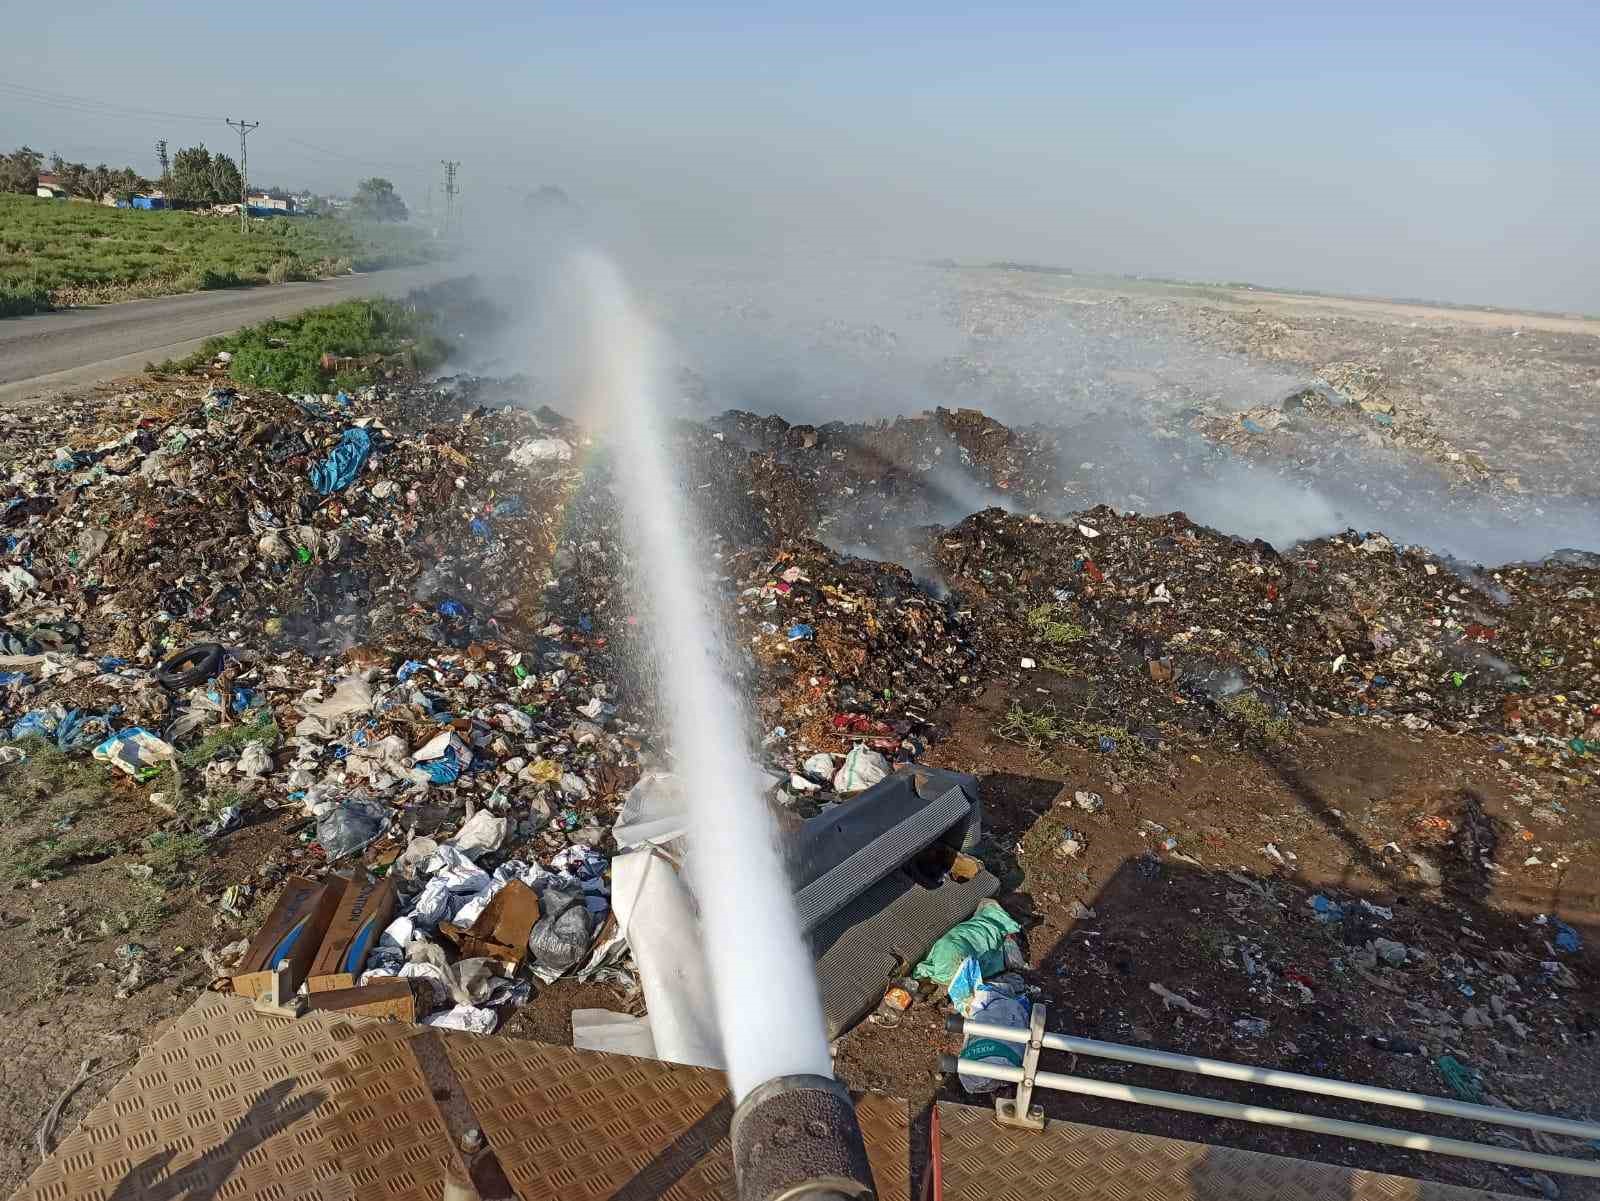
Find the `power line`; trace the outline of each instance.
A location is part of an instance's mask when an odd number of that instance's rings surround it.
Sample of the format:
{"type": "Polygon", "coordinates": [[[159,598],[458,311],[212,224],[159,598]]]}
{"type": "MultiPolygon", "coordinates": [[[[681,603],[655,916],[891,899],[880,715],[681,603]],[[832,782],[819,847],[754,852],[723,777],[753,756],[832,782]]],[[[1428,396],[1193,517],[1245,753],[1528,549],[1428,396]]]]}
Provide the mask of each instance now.
{"type": "Polygon", "coordinates": [[[446,204],[446,210],[444,230],[447,237],[450,233],[454,208],[454,198],[457,192],[455,182],[456,172],[460,165],[460,161],[441,160],[441,164],[445,170],[445,184],[444,188],[446,204]]]}
{"type": "MultiPolygon", "coordinates": [[[[190,121],[214,124],[218,119],[213,116],[142,107],[52,91],[0,80],[0,94],[17,100],[63,111],[95,116],[118,116],[131,119],[160,119],[190,121]]],[[[421,163],[365,159],[284,134],[279,134],[282,140],[337,161],[354,163],[387,169],[426,173],[426,168],[421,163]]]]}
{"type": "Polygon", "coordinates": [[[241,149],[240,164],[241,192],[240,197],[240,226],[241,234],[245,233],[248,213],[247,166],[247,151],[246,138],[251,131],[259,127],[260,121],[251,123],[241,119],[236,122],[231,119],[225,119],[228,126],[238,129],[241,149]]]}
{"type": "Polygon", "coordinates": [[[87,113],[110,114],[137,117],[151,117],[212,123],[218,119],[213,116],[144,108],[48,91],[0,80],[0,90],[16,98],[47,106],[87,113]]]}
{"type": "Polygon", "coordinates": [[[425,170],[420,164],[413,162],[402,162],[366,159],[354,156],[310,143],[298,138],[282,135],[282,140],[337,160],[381,168],[414,171],[425,170]]]}

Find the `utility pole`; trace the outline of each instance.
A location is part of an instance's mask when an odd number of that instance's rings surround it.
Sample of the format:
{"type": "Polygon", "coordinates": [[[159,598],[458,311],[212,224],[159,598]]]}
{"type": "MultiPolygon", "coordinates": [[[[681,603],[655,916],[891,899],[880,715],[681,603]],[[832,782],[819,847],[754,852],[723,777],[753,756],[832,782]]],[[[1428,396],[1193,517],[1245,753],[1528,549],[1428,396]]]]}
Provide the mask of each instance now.
{"type": "Polygon", "coordinates": [[[445,170],[445,183],[444,188],[446,205],[445,232],[448,237],[452,223],[454,206],[454,197],[457,191],[455,184],[456,171],[460,165],[460,161],[440,160],[445,170]]]}
{"type": "Polygon", "coordinates": [[[239,131],[241,147],[240,164],[241,188],[240,206],[241,234],[245,233],[248,212],[247,157],[246,139],[249,132],[259,127],[260,122],[248,122],[242,119],[238,121],[227,119],[227,123],[239,131]]]}

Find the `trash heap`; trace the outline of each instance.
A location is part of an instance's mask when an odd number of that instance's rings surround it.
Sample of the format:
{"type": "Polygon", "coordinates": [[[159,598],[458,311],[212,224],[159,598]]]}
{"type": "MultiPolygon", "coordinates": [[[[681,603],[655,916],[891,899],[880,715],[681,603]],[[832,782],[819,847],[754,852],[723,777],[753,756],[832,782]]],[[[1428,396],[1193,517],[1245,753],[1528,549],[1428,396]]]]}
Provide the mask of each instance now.
{"type": "Polygon", "coordinates": [[[1418,548],[1397,547],[1381,534],[1347,534],[1303,543],[1282,555],[1263,542],[1247,543],[1195,526],[1180,513],[1148,518],[1099,508],[1062,523],[986,510],[937,536],[936,554],[951,588],[984,616],[975,623],[988,661],[1094,680],[1097,709],[1124,714],[1130,733],[1165,724],[1209,731],[1224,717],[1258,725],[1281,718],[1312,721],[1334,716],[1371,717],[1421,731],[1435,725],[1457,732],[1513,733],[1540,741],[1520,716],[1525,701],[1549,712],[1546,752],[1583,759],[1600,717],[1600,690],[1591,641],[1595,568],[1555,562],[1482,572],[1462,568],[1418,548]]]}
{"type": "MultiPolygon", "coordinates": [[[[752,659],[757,683],[756,711],[765,728],[764,744],[776,765],[791,772],[790,794],[826,799],[836,768],[827,764],[860,747],[890,764],[915,760],[938,731],[934,715],[948,700],[974,692],[982,675],[966,621],[919,586],[907,570],[892,564],[842,557],[815,542],[799,540],[772,556],[748,554],[733,566],[756,568],[739,573],[737,627],[752,659]]],[[[852,791],[877,781],[873,779],[853,785],[852,791]]]]}
{"type": "MultiPolygon", "coordinates": [[[[402,917],[427,933],[484,905],[512,878],[550,898],[575,890],[592,921],[558,914],[567,933],[598,934],[606,907],[603,862],[592,850],[637,771],[647,728],[624,716],[612,644],[587,606],[613,592],[609,576],[592,577],[585,562],[603,516],[574,500],[582,487],[581,434],[554,413],[484,405],[480,380],[375,387],[354,395],[288,397],[187,384],[33,422],[7,450],[0,501],[0,712],[6,764],[24,761],[36,740],[96,759],[184,830],[210,839],[287,814],[302,816],[298,870],[364,861],[380,871],[397,862],[402,917]]],[[[271,863],[215,900],[223,917],[237,917],[283,877],[287,864],[271,863]]]]}
{"type": "Polygon", "coordinates": [[[1100,507],[1064,513],[1061,431],[1013,430],[972,411],[941,409],[918,417],[855,425],[792,426],[780,419],[730,411],[711,423],[713,438],[750,448],[737,476],[777,543],[723,565],[736,574],[742,638],[756,660],[758,708],[769,744],[791,750],[777,765],[794,771],[811,753],[845,751],[850,737],[892,757],[937,732],[940,707],[998,677],[1043,693],[1038,707],[1082,708],[1073,723],[1090,746],[1122,755],[1188,736],[1239,735],[1271,741],[1298,723],[1359,716],[1405,727],[1500,735],[1499,750],[1578,784],[1595,780],[1600,691],[1592,638],[1600,589],[1600,556],[1564,551],[1545,561],[1484,570],[1370,532],[1350,531],[1284,548],[1222,535],[1176,513],[1152,516],[1100,507]],[[936,515],[948,506],[965,517],[943,526],[936,515]]]}
{"type": "MultiPolygon", "coordinates": [[[[551,410],[516,407],[511,386],[463,378],[298,398],[173,381],[88,406],[27,415],[0,454],[0,769],[23,760],[38,740],[97,761],[182,829],[215,842],[241,827],[292,817],[295,845],[209,900],[235,926],[292,872],[371,871],[394,880],[396,913],[360,974],[430,980],[427,1011],[477,1029],[524,997],[533,978],[626,971],[607,926],[607,839],[622,798],[661,751],[639,637],[651,587],[629,564],[602,454],[585,431],[551,410]],[[461,979],[459,943],[513,883],[535,895],[549,937],[525,942],[508,971],[461,979]]],[[[1013,430],[977,412],[944,409],[892,422],[803,426],[734,412],[669,433],[733,634],[776,799],[806,816],[921,756],[959,706],[999,680],[1013,696],[1000,736],[1028,742],[1043,727],[1120,761],[1192,739],[1269,740],[1332,715],[1486,735],[1535,800],[1596,782],[1600,689],[1593,655],[1600,563],[1577,553],[1486,573],[1356,530],[1282,550],[1221,535],[1177,513],[1150,517],[1103,507],[1065,514],[1077,488],[1062,431],[1013,430]]]]}
{"type": "Polygon", "coordinates": [[[1478,450],[1462,449],[1440,433],[1427,414],[1414,405],[1402,406],[1390,397],[1380,369],[1356,363],[1336,363],[1326,366],[1316,385],[1292,393],[1276,405],[1260,406],[1237,412],[1195,414],[1189,428],[1247,458],[1305,459],[1313,456],[1336,462],[1368,456],[1372,450],[1400,451],[1426,462],[1448,479],[1473,483],[1502,483],[1512,491],[1520,490],[1520,481],[1508,475],[1497,479],[1490,461],[1478,450]]]}

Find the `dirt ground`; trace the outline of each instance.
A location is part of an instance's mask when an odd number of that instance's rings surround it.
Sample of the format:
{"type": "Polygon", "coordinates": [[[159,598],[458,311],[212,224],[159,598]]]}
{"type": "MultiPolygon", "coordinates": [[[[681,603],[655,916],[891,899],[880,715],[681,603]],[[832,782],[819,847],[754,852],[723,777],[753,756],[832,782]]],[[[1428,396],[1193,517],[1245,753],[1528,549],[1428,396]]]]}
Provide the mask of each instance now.
{"type": "MultiPolygon", "coordinates": [[[[1600,1118],[1600,997],[1600,797],[1566,793],[1560,806],[1533,803],[1490,735],[1413,734],[1393,724],[1347,718],[1303,726],[1269,745],[1200,739],[1129,761],[1062,744],[1047,759],[994,733],[1009,708],[1057,685],[1007,678],[937,716],[948,735],[929,747],[925,761],[981,776],[987,838],[980,854],[1003,881],[1002,903],[1024,924],[1028,983],[1049,1006],[1051,1029],[1450,1096],[1438,1062],[1447,1055],[1480,1073],[1466,1086],[1513,1107],[1600,1118]],[[1413,951],[1402,967],[1356,963],[1371,938],[1400,941],[1413,951]],[[1544,915],[1558,912],[1583,940],[1580,953],[1556,955],[1544,915]],[[1348,909],[1342,921],[1321,923],[1308,902],[1318,893],[1348,909]],[[1079,789],[1105,798],[1102,814],[1072,806],[1079,789]],[[1069,825],[1085,848],[1075,859],[1058,853],[1069,825]],[[1492,1001],[1504,1010],[1482,1026],[1465,1018],[1492,1001]],[[1183,996],[1194,1009],[1173,1008],[1151,986],[1183,996]],[[1431,848],[1421,863],[1404,852],[1420,842],[1431,848]],[[1362,900],[1393,915],[1371,917],[1362,900]]],[[[265,911],[276,883],[307,859],[311,831],[298,809],[260,813],[202,850],[175,838],[171,815],[149,805],[147,790],[45,761],[0,784],[0,953],[9,970],[0,975],[0,1190],[15,1187],[38,1161],[34,1131],[87,1060],[92,1073],[65,1105],[55,1136],[64,1135],[220,969],[206,958],[219,933],[265,911]]],[[[985,305],[1002,294],[1019,322],[1037,309],[1076,304],[1108,327],[1133,320],[1262,362],[1312,367],[1353,359],[1382,365],[1390,396],[1494,459],[1498,472],[1580,494],[1593,488],[1594,402],[1600,395],[1600,322],[1278,294],[1128,284],[1111,287],[1010,272],[985,276],[985,305]]],[[[1046,1093],[1050,1115],[1533,1195],[1547,1192],[1544,1182],[1484,1165],[1046,1093]]],[[[920,1001],[895,1026],[866,1021],[839,1041],[836,1064],[851,1085],[909,1097],[973,1100],[936,1072],[938,1054],[959,1049],[936,1002],[920,1001]]],[[[1131,1068],[1057,1058],[1056,1069],[1420,1130],[1407,1114],[1131,1068]]],[[[568,1043],[572,1008],[640,1009],[639,999],[606,986],[563,983],[541,990],[499,1035],[568,1043]]],[[[1560,1195],[1600,1199],[1600,1185],[1567,1177],[1560,1195]]],[[[1482,1140],[1484,1129],[1430,1120],[1426,1129],[1482,1140]]],[[[1563,1140],[1518,1138],[1517,1145],[1561,1153],[1563,1140]]]]}

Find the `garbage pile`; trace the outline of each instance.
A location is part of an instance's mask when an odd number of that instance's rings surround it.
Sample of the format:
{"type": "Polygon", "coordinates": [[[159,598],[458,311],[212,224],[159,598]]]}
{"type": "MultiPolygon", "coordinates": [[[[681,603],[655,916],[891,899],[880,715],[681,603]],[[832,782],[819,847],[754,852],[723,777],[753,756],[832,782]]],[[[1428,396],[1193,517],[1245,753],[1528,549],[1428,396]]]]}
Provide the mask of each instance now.
{"type": "MultiPolygon", "coordinates": [[[[513,878],[535,888],[579,886],[590,915],[603,914],[603,872],[589,850],[635,777],[647,729],[623,715],[609,641],[585,605],[610,582],[588,579],[583,522],[594,514],[572,500],[581,480],[580,433],[554,413],[479,405],[480,381],[450,380],[319,397],[180,388],[33,419],[7,447],[0,501],[0,719],[9,763],[24,761],[34,738],[102,762],[181,825],[210,839],[284,811],[305,816],[305,853],[326,864],[402,862],[401,885],[434,890],[416,922],[429,932],[513,878]]],[[[238,910],[258,885],[241,883],[221,905],[238,910]]]]}
{"type": "MultiPolygon", "coordinates": [[[[25,759],[35,739],[104,764],[107,776],[208,841],[287,813],[301,821],[294,851],[210,900],[231,921],[293,871],[378,870],[395,880],[396,911],[362,976],[426,979],[435,1010],[476,1029],[526,994],[514,970],[463,983],[459,942],[513,885],[536,894],[544,930],[518,952],[534,978],[626,971],[607,925],[609,834],[622,798],[656,756],[659,722],[636,642],[651,590],[626,557],[605,455],[586,431],[553,411],[515,407],[494,382],[460,378],[298,398],[183,382],[24,418],[0,455],[0,769],[25,759]]],[[[1535,793],[1551,778],[1593,786],[1600,727],[1594,644],[1600,562],[1578,554],[1486,573],[1356,530],[1283,549],[1223,536],[1177,513],[1153,517],[1101,507],[1065,514],[1078,486],[1062,431],[1013,430],[975,411],[944,409],[895,422],[804,426],[735,412],[670,434],[735,638],[775,799],[806,817],[921,757],[955,707],[1001,680],[1015,697],[1004,736],[1027,742],[1042,727],[1120,760],[1198,738],[1273,740],[1334,715],[1498,737],[1497,750],[1535,793]]]]}
{"type": "MultiPolygon", "coordinates": [[[[627,672],[649,585],[630,574],[603,463],[584,433],[554,411],[485,406],[495,384],[461,378],[324,397],[285,397],[213,387],[201,397],[134,395],[116,408],[39,419],[7,448],[0,691],[9,733],[98,748],[128,774],[150,774],[193,742],[256,721],[272,726],[268,760],[231,751],[205,765],[208,784],[226,779],[275,802],[320,807],[356,787],[369,798],[435,791],[527,807],[566,831],[604,829],[616,797],[632,782],[655,715],[627,672]]],[[[1352,532],[1283,550],[1219,535],[1178,514],[1150,517],[1101,507],[1052,521],[1071,489],[1056,431],[1014,431],[972,410],[943,410],[890,422],[807,426],[735,412],[672,434],[755,677],[754,704],[774,770],[795,795],[825,790],[834,773],[806,760],[864,745],[891,763],[915,757],[938,730],[938,710],[998,677],[1051,676],[1095,681],[1084,725],[1108,749],[1242,726],[1256,735],[1337,714],[1500,735],[1539,766],[1583,764],[1600,733],[1589,626],[1595,615],[1596,565],[1582,555],[1484,573],[1371,533],[1352,532]]]]}
{"type": "MultiPolygon", "coordinates": [[[[765,728],[764,745],[791,772],[790,793],[797,797],[828,790],[846,755],[857,747],[888,764],[916,760],[937,732],[935,712],[952,697],[974,692],[983,674],[966,620],[921,588],[906,569],[891,564],[842,557],[815,542],[797,540],[774,555],[750,554],[736,560],[738,592],[737,623],[742,643],[748,647],[757,683],[755,709],[765,728]]],[[[875,778],[853,783],[852,792],[876,782],[875,778]]]]}
{"type": "Polygon", "coordinates": [[[1191,418],[1190,427],[1210,440],[1246,457],[1302,460],[1312,457],[1339,460],[1377,450],[1397,450],[1426,461],[1445,478],[1477,484],[1498,484],[1515,492],[1521,489],[1520,480],[1508,474],[1497,478],[1490,461],[1477,450],[1460,448],[1439,432],[1431,418],[1416,405],[1402,405],[1390,397],[1381,371],[1369,365],[1344,362],[1327,365],[1316,384],[1290,394],[1277,404],[1227,413],[1200,413],[1191,418]]]}
{"type": "Polygon", "coordinates": [[[1274,714],[1309,720],[1336,715],[1375,716],[1416,728],[1501,731],[1523,695],[1566,694],[1564,728],[1591,730],[1595,676],[1587,625],[1594,569],[1557,563],[1505,568],[1487,575],[1462,569],[1421,549],[1397,547],[1381,534],[1348,534],[1301,544],[1283,555],[1264,543],[1244,543],[1195,526],[1180,514],[1144,518],[1099,508],[1063,524],[986,511],[937,536],[937,556],[954,590],[987,611],[979,626],[991,659],[1019,664],[1029,656],[1093,675],[1102,688],[1118,688],[1117,708],[1149,712],[1154,720],[1192,720],[1194,703],[1210,709],[1248,692],[1274,714]]]}

